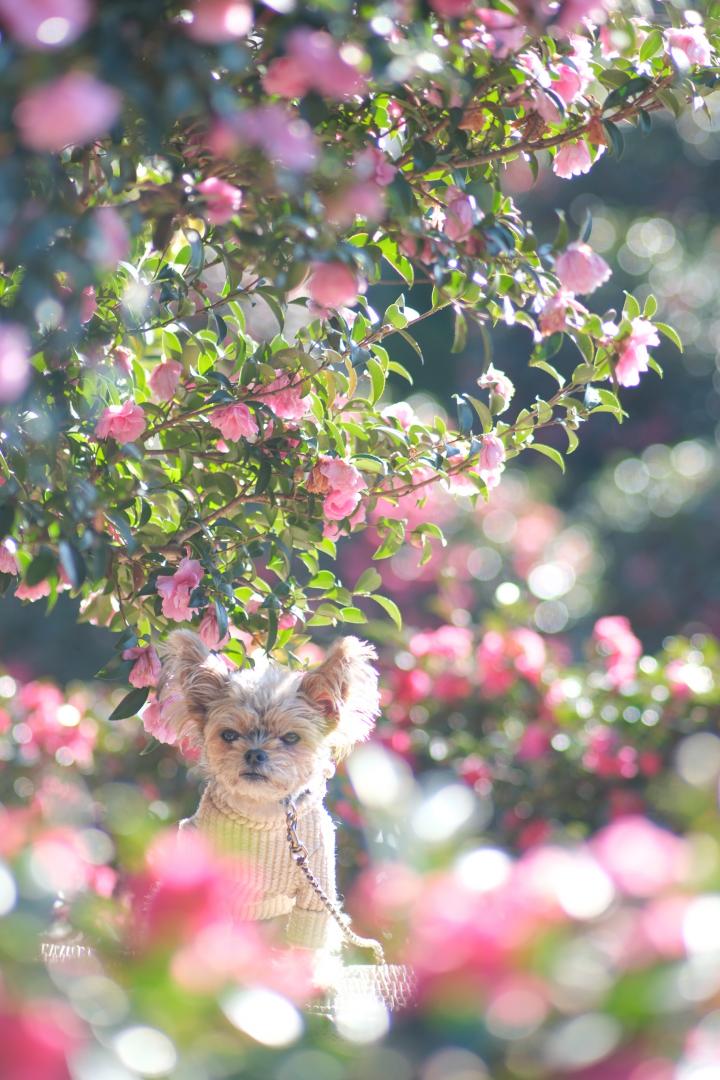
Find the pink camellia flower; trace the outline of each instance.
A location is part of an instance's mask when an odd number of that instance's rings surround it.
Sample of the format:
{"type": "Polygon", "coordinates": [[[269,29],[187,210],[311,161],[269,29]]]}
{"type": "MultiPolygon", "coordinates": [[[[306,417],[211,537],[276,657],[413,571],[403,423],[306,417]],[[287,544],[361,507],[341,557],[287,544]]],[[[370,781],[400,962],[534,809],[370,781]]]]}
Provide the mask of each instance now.
{"type": "Polygon", "coordinates": [[[584,140],[580,139],[563,144],[557,151],[552,164],[553,171],[559,178],[566,179],[589,172],[593,163],[589,148],[584,140]]]}
{"type": "Polygon", "coordinates": [[[221,638],[219,631],[216,611],[214,605],[210,605],[207,609],[199,626],[198,631],[200,637],[208,649],[215,651],[223,647],[229,639],[230,635],[227,633],[221,638]]]}
{"type": "Polygon", "coordinates": [[[242,206],[243,198],[242,191],[235,186],[217,177],[209,177],[197,185],[197,190],[204,198],[206,205],[206,216],[211,225],[220,225],[228,223],[242,206]]]}
{"type": "Polygon", "coordinates": [[[224,439],[234,441],[244,438],[251,442],[255,441],[259,433],[259,427],[253,415],[245,403],[234,403],[214,410],[209,417],[210,423],[220,431],[224,439]]]}
{"type": "Polygon", "coordinates": [[[290,56],[282,56],[274,59],[269,65],[267,71],[262,80],[263,86],[267,93],[280,96],[287,99],[292,99],[302,97],[308,92],[311,86],[305,66],[295,58],[290,56]]]}
{"type": "Polygon", "coordinates": [[[216,44],[232,41],[249,33],[253,24],[252,5],[241,0],[196,0],[191,9],[193,19],[186,26],[186,33],[195,40],[203,43],[216,44]]]}
{"type": "Polygon", "coordinates": [[[513,684],[519,675],[536,685],[540,681],[546,661],[546,650],[544,641],[537,633],[526,628],[519,627],[502,634],[497,631],[489,631],[484,634],[476,653],[483,693],[493,696],[505,693],[513,684]]]}
{"type": "Polygon", "coordinates": [[[472,645],[472,632],[467,628],[444,625],[435,630],[416,633],[411,638],[408,646],[411,653],[418,658],[428,656],[451,662],[457,662],[470,656],[472,645]]]}
{"type": "Polygon", "coordinates": [[[35,585],[31,586],[23,582],[18,585],[15,590],[15,596],[19,599],[34,602],[51,594],[50,582],[46,579],[35,585]]]}
{"type": "Polygon", "coordinates": [[[590,294],[611,277],[611,269],[604,259],[599,255],[587,243],[577,242],[569,245],[556,259],[555,271],[562,286],[571,293],[590,294]]]}
{"type": "Polygon", "coordinates": [[[15,0],[0,0],[0,18],[10,37],[31,49],[45,50],[66,46],[79,37],[89,24],[93,11],[91,0],[25,0],[21,4],[15,0]]]}
{"type": "Polygon", "coordinates": [[[175,395],[183,369],[182,364],[176,361],[166,360],[156,365],[149,378],[149,385],[156,399],[163,402],[170,401],[175,395]]]}
{"type": "Polygon", "coordinates": [[[489,390],[494,413],[502,413],[507,409],[515,391],[514,385],[505,373],[495,368],[491,363],[485,373],[478,378],[477,384],[480,388],[489,390]]]}
{"type": "Polygon", "coordinates": [[[419,423],[418,417],[410,404],[405,401],[401,401],[386,407],[382,411],[382,416],[387,419],[394,419],[406,431],[414,424],[419,423]]]}
{"type": "Polygon", "coordinates": [[[120,443],[130,443],[139,438],[146,428],[146,421],[143,409],[130,399],[121,406],[117,405],[108,406],[101,415],[95,429],[96,436],[101,439],[113,438],[120,443]]]}
{"type": "Polygon", "coordinates": [[[557,293],[547,299],[540,313],[539,320],[539,327],[541,335],[545,337],[565,330],[567,325],[567,313],[573,299],[572,294],[561,288],[557,293]]]}
{"type": "Polygon", "coordinates": [[[642,645],[638,638],[633,634],[629,620],[623,616],[606,616],[596,622],[593,631],[593,638],[606,658],[608,677],[612,686],[618,687],[632,680],[636,674],[637,662],[642,654],[642,645]]]}
{"type": "Polygon", "coordinates": [[[119,262],[127,258],[130,248],[130,237],[125,221],[117,209],[113,205],[96,208],[92,213],[92,233],[86,247],[87,255],[100,270],[109,271],[114,270],[119,262]]]}
{"type": "Polygon", "coordinates": [[[642,318],[637,318],[632,321],[630,334],[620,342],[620,350],[615,370],[618,383],[623,386],[635,386],[639,384],[639,375],[648,370],[649,358],[648,348],[659,345],[660,341],[657,330],[649,321],[642,318]]]}
{"type": "Polygon", "coordinates": [[[158,741],[168,745],[175,745],[177,741],[177,735],[164,710],[166,704],[171,704],[169,697],[161,702],[154,699],[148,701],[140,714],[144,729],[147,733],[158,741]]]}
{"type": "Polygon", "coordinates": [[[119,91],[89,74],[81,71],[71,71],[57,79],[30,89],[22,96],[14,111],[13,116],[23,144],[34,151],[56,153],[71,145],[84,145],[106,134],[120,113],[122,101],[119,91]]]}
{"type": "Polygon", "coordinates": [[[0,323],[0,402],[11,402],[17,400],[25,390],[29,382],[31,373],[30,357],[31,353],[31,343],[28,333],[22,325],[15,323],[0,323]]]}
{"type": "MultiPolygon", "coordinates": [[[[324,516],[331,521],[338,521],[353,514],[361,500],[361,494],[366,488],[365,480],[357,468],[345,460],[324,455],[319,458],[315,471],[320,474],[319,482],[323,484],[324,500],[323,507],[324,516]]],[[[319,486],[316,479],[316,491],[319,486]]]]}
{"type": "Polygon", "coordinates": [[[265,385],[255,393],[255,397],[266,405],[277,417],[287,420],[299,420],[308,414],[308,396],[303,394],[302,382],[298,380],[293,385],[288,374],[282,374],[273,381],[265,385]]]}
{"type": "Polygon", "coordinates": [[[501,439],[492,433],[489,433],[482,436],[481,441],[481,447],[479,461],[479,470],[480,474],[484,479],[484,474],[497,472],[502,466],[505,460],[505,448],[501,439]]]}
{"type": "Polygon", "coordinates": [[[641,816],[629,816],[620,818],[597,833],[590,844],[593,853],[603,868],[623,892],[634,897],[650,897],[678,884],[682,879],[688,865],[688,852],[683,840],[641,816]]]}
{"type": "Polygon", "coordinates": [[[445,216],[442,228],[444,233],[451,241],[456,242],[466,239],[475,225],[474,201],[458,189],[451,186],[448,190],[445,216]]]}
{"type": "Polygon", "coordinates": [[[311,272],[308,284],[308,292],[314,302],[324,308],[334,309],[346,306],[352,306],[356,303],[360,287],[358,278],[354,271],[344,263],[334,261],[330,262],[316,262],[312,264],[311,272]]]}
{"type": "Polygon", "coordinates": [[[323,529],[323,537],[335,542],[344,534],[351,531],[357,526],[365,523],[367,516],[366,507],[360,502],[350,516],[349,515],[347,528],[341,528],[336,520],[329,520],[325,522],[323,529]]]}
{"type": "Polygon", "coordinates": [[[14,543],[6,539],[0,543],[0,573],[9,574],[17,576],[19,573],[19,567],[15,553],[14,543]]]}
{"type": "Polygon", "coordinates": [[[81,324],[86,324],[91,320],[97,309],[98,305],[95,290],[93,286],[87,286],[81,291],[80,300],[80,310],[79,315],[81,324]]]}
{"type": "Polygon", "coordinates": [[[269,159],[288,169],[306,172],[314,167],[318,154],[317,140],[309,124],[294,111],[280,104],[275,104],[246,109],[237,116],[231,125],[219,123],[214,127],[208,142],[210,149],[221,156],[227,157],[233,155],[238,142],[260,147],[269,159]]]}
{"type": "Polygon", "coordinates": [[[204,573],[200,562],[186,557],[181,560],[176,571],[173,575],[162,575],[157,577],[156,588],[162,599],[162,611],[165,617],[178,621],[184,621],[192,618],[195,612],[189,603],[191,593],[201,582],[204,573]]]}
{"type": "Polygon", "coordinates": [[[580,29],[583,21],[587,19],[596,25],[604,22],[607,14],[608,0],[567,0],[559,7],[557,21],[553,24],[561,30],[569,32],[580,29]]]}
{"type": "Polygon", "coordinates": [[[683,28],[672,28],[665,31],[665,40],[672,57],[684,66],[690,65],[709,66],[712,62],[712,50],[703,26],[688,26],[683,28]]]}
{"type": "Polygon", "coordinates": [[[344,100],[364,93],[368,83],[356,66],[361,54],[358,47],[348,43],[340,46],[328,32],[301,27],[294,30],[288,35],[286,48],[289,55],[303,66],[308,76],[310,86],[323,96],[336,100],[344,100]]]}
{"type": "Polygon", "coordinates": [[[139,688],[156,686],[161,674],[161,662],[155,649],[152,645],[144,647],[137,646],[124,650],[121,657],[125,660],[134,660],[135,662],[127,678],[131,685],[139,688]]]}

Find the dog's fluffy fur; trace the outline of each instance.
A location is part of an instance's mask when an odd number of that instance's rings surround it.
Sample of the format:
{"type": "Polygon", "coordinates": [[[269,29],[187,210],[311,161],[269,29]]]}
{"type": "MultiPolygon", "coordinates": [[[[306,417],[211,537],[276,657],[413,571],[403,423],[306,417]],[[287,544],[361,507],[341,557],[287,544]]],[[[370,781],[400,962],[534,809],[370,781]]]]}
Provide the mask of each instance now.
{"type": "Polygon", "coordinates": [[[230,673],[222,661],[207,649],[199,637],[190,631],[180,630],[171,633],[162,651],[164,661],[160,689],[164,717],[169,720],[179,740],[188,739],[201,749],[204,766],[231,805],[273,803],[313,785],[315,779],[332,773],[332,761],[341,759],[357,742],[368,737],[379,709],[378,680],[372,661],[377,655],[371,646],[349,635],[333,643],[324,661],[313,670],[293,672],[274,664],[230,673]],[[267,757],[249,770],[246,754],[252,750],[262,750],[267,757]],[[226,742],[228,730],[237,733],[237,740],[226,742]],[[285,742],[287,735],[298,735],[297,741],[285,742]]]}

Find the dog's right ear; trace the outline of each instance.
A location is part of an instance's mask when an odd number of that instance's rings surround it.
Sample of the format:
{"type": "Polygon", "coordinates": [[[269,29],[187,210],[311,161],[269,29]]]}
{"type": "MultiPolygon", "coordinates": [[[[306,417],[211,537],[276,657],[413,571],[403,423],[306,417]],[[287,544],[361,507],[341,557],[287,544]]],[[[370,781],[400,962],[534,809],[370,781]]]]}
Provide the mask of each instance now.
{"type": "Polygon", "coordinates": [[[195,744],[200,744],[208,708],[226,688],[229,676],[228,671],[220,659],[208,650],[198,635],[188,630],[178,630],[171,633],[159,650],[163,662],[158,691],[158,696],[162,706],[163,719],[171,725],[179,741],[188,739],[195,744]]]}

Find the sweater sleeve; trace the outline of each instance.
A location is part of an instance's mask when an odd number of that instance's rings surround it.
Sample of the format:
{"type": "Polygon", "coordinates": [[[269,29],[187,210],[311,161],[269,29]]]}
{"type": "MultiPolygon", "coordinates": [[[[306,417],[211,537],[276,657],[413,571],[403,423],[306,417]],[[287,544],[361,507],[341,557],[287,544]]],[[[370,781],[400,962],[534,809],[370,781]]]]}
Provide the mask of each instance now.
{"type": "MultiPolygon", "coordinates": [[[[298,886],[295,898],[295,906],[290,914],[287,927],[287,938],[289,943],[307,948],[317,949],[328,945],[333,920],[315,891],[299,869],[297,868],[298,886]]],[[[302,837],[309,854],[308,867],[332,903],[337,904],[335,869],[334,827],[325,809],[319,809],[304,823],[306,835],[302,837]]]]}

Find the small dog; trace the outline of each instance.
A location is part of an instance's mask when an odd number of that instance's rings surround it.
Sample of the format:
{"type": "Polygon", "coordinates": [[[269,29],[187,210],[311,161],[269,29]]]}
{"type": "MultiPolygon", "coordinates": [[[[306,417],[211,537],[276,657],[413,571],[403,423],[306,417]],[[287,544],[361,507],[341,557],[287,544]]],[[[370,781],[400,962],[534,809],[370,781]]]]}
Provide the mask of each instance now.
{"type": "Polygon", "coordinates": [[[198,828],[224,853],[243,856],[232,913],[243,919],[283,921],[287,943],[315,950],[328,947],[331,916],[292,858],[287,833],[287,810],[290,800],[296,811],[298,836],[309,852],[308,867],[332,903],[337,903],[335,880],[334,827],[322,800],[335,763],[370,733],[379,710],[378,675],[371,662],[377,655],[371,646],[349,635],[336,641],[319,667],[308,671],[290,671],[277,665],[232,672],[190,630],[172,632],[163,650],[163,668],[159,692],[164,712],[180,739],[188,738],[200,747],[208,781],[195,815],[181,824],[181,828],[198,828]],[[247,866],[252,868],[252,887],[248,887],[247,866]]]}

